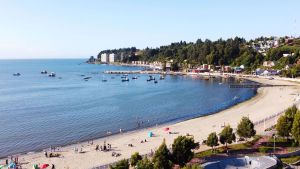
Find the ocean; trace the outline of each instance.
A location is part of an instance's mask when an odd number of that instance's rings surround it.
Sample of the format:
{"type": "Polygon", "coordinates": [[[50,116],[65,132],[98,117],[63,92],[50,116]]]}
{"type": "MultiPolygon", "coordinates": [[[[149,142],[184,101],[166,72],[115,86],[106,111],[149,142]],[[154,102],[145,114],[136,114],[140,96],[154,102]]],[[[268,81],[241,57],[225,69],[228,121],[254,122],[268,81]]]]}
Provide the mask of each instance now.
{"type": "Polygon", "coordinates": [[[237,82],[233,79],[216,78],[206,81],[194,76],[166,76],[164,80],[158,80],[159,83],[147,82],[148,75],[129,75],[129,82],[121,82],[121,75],[114,75],[102,74],[106,70],[139,70],[143,67],[133,67],[106,65],[98,65],[86,64],[83,59],[58,59],[56,60],[0,60],[0,157],[5,157],[14,154],[45,149],[51,146],[61,146],[106,136],[107,132],[118,133],[120,129],[127,131],[153,126],[165,123],[173,123],[217,112],[253,97],[256,93],[256,89],[229,88],[229,84],[237,82]],[[49,77],[39,72],[43,70],[56,73],[56,77],[49,77]],[[139,76],[137,80],[132,80],[131,76],[139,76]],[[20,76],[12,76],[19,71],[20,76]],[[92,77],[85,81],[84,77],[92,77]],[[102,82],[102,79],[107,79],[107,82],[102,82]]]}

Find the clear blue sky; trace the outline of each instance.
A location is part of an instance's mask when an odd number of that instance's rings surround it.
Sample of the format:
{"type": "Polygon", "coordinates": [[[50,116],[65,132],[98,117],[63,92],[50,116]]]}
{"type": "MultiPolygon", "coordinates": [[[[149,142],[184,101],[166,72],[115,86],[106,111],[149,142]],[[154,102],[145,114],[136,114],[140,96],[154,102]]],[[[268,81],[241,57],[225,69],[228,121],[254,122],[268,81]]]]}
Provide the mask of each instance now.
{"type": "Polygon", "coordinates": [[[198,38],[215,40],[221,37],[226,38],[238,36],[244,37],[247,39],[262,36],[273,36],[295,35],[299,36],[300,24],[300,0],[105,0],[23,0],[0,0],[0,58],[82,58],[97,54],[101,50],[111,48],[117,48],[135,46],[139,48],[152,47],[156,47],[163,45],[182,40],[195,42],[198,38]]]}

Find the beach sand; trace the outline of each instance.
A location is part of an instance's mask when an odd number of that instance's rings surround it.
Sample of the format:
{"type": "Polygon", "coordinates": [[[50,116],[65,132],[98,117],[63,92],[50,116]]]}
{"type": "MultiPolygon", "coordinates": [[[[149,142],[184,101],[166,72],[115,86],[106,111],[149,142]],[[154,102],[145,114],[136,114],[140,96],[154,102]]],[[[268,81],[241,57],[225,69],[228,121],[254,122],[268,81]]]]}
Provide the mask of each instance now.
{"type": "MultiPolygon", "coordinates": [[[[86,144],[88,142],[75,144],[60,148],[59,152],[63,156],[58,158],[46,158],[43,152],[38,152],[19,156],[19,162],[24,163],[23,168],[32,168],[33,164],[41,164],[46,163],[51,164],[55,164],[56,168],[63,169],[87,169],[115,162],[122,159],[130,157],[132,153],[137,152],[141,154],[147,154],[156,150],[165,138],[168,147],[172,144],[173,140],[180,135],[185,135],[188,133],[194,136],[195,140],[200,143],[207,138],[208,134],[212,132],[220,132],[224,124],[230,124],[234,129],[242,117],[247,116],[254,122],[256,122],[281,112],[296,103],[296,98],[300,92],[298,84],[286,81],[253,78],[251,80],[266,84],[283,85],[287,85],[289,86],[263,87],[258,89],[258,94],[251,99],[218,113],[181,122],[175,124],[163,125],[141,130],[129,132],[95,140],[93,141],[93,145],[86,144]],[[95,144],[103,145],[104,141],[112,145],[112,150],[109,152],[95,151],[95,144]],[[84,153],[74,153],[74,147],[77,147],[80,151],[81,147],[84,153]],[[170,134],[164,130],[165,127],[169,127],[171,132],[177,132],[177,134],[170,134]],[[112,151],[122,154],[118,157],[112,157],[112,151]],[[150,138],[148,136],[148,131],[152,131],[154,133],[154,137],[150,138]],[[141,143],[141,140],[144,140],[147,139],[147,143],[141,143]],[[133,144],[133,147],[129,147],[128,144],[133,144]]],[[[265,121],[267,123],[257,125],[256,128],[258,134],[263,134],[264,130],[264,127],[269,127],[274,124],[278,116],[265,121]]],[[[215,95],[219,93],[211,93],[215,95]]]]}

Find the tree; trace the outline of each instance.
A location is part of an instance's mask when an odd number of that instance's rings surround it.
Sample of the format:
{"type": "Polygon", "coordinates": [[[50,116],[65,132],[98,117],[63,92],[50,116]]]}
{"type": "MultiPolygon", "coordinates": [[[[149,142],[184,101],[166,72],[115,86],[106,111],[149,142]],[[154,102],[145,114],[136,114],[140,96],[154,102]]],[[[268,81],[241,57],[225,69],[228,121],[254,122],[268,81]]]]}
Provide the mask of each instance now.
{"type": "Polygon", "coordinates": [[[218,146],[218,137],[216,133],[217,132],[212,132],[214,133],[210,133],[207,139],[206,144],[208,146],[212,147],[212,150],[214,150],[214,147],[217,146],[218,146]]]}
{"type": "Polygon", "coordinates": [[[179,166],[184,166],[185,164],[186,163],[190,161],[194,155],[194,154],[192,151],[192,149],[196,149],[195,148],[200,145],[199,144],[194,142],[194,139],[190,137],[182,136],[178,136],[174,141],[174,142],[172,145],[172,155],[175,163],[181,165],[179,166]]]}
{"type": "Polygon", "coordinates": [[[129,165],[128,160],[124,159],[118,162],[113,166],[111,164],[110,169],[129,169],[129,165]]]}
{"type": "Polygon", "coordinates": [[[132,154],[130,159],[130,163],[132,167],[136,166],[137,163],[141,160],[142,160],[142,156],[138,154],[140,153],[137,152],[133,154],[132,154]]]}
{"type": "Polygon", "coordinates": [[[136,169],[154,169],[154,166],[152,162],[146,157],[145,158],[137,162],[136,167],[136,169]]]}
{"type": "Polygon", "coordinates": [[[299,143],[300,143],[300,112],[298,112],[295,114],[294,121],[292,126],[292,130],[291,130],[293,138],[299,143]]]}
{"type": "Polygon", "coordinates": [[[292,123],[290,123],[290,122],[286,115],[282,115],[282,117],[281,115],[277,121],[276,128],[276,130],[278,135],[282,137],[289,137],[291,129],[292,123]]]}
{"type": "Polygon", "coordinates": [[[220,139],[219,139],[222,144],[225,145],[227,151],[227,144],[231,144],[233,140],[234,142],[235,138],[235,134],[233,133],[233,129],[229,126],[231,125],[228,125],[224,127],[224,128],[219,135],[220,135],[220,139]]]}
{"type": "Polygon", "coordinates": [[[153,160],[154,168],[157,169],[171,169],[173,165],[171,159],[171,155],[166,145],[165,140],[164,140],[162,144],[160,146],[156,151],[155,153],[152,162],[153,160]]]}
{"type": "Polygon", "coordinates": [[[242,117],[241,121],[240,122],[237,127],[237,133],[240,137],[247,138],[245,139],[253,137],[256,133],[256,131],[255,131],[253,122],[247,117],[242,117]]]}

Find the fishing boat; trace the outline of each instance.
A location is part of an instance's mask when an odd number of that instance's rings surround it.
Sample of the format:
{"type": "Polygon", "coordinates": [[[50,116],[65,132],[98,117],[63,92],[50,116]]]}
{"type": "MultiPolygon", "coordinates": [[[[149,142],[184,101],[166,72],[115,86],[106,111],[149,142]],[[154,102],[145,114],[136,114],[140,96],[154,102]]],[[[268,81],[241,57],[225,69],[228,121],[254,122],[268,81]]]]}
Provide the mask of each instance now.
{"type": "Polygon", "coordinates": [[[20,76],[22,74],[18,73],[14,73],[13,76],[20,76]]]}
{"type": "Polygon", "coordinates": [[[131,78],[134,80],[139,79],[137,78],[139,77],[135,76],[131,78]]]}
{"type": "Polygon", "coordinates": [[[165,79],[165,77],[161,75],[160,75],[159,79],[161,80],[165,79]]]}
{"type": "Polygon", "coordinates": [[[41,74],[47,74],[47,70],[43,70],[42,72],[41,70],[41,74]]]}
{"type": "Polygon", "coordinates": [[[156,79],[154,82],[155,84],[159,82],[157,81],[156,79]]]}
{"type": "Polygon", "coordinates": [[[53,72],[52,72],[47,76],[51,77],[55,77],[57,75],[53,72]]]}
{"type": "Polygon", "coordinates": [[[121,78],[123,79],[120,81],[125,82],[127,81],[128,83],[129,79],[127,77],[125,78],[121,78]]]}

